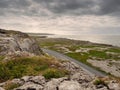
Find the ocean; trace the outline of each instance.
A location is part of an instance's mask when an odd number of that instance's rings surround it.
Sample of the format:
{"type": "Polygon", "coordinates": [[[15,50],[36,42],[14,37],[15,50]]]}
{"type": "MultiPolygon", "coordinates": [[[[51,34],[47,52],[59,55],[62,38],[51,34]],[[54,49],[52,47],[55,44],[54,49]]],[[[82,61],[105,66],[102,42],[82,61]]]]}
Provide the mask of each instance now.
{"type": "Polygon", "coordinates": [[[93,42],[97,43],[108,44],[116,46],[119,46],[120,48],[120,35],[48,35],[48,37],[55,38],[65,38],[77,40],[81,40],[93,42]]]}

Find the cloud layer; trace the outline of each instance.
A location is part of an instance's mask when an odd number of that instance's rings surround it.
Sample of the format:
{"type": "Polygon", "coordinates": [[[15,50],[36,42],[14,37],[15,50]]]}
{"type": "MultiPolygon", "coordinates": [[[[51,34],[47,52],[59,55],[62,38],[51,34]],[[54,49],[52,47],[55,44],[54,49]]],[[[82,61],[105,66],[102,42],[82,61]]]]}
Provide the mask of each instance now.
{"type": "Polygon", "coordinates": [[[44,32],[61,33],[61,34],[70,32],[68,33],[73,34],[71,33],[85,32],[90,32],[90,30],[96,30],[96,29],[100,30],[100,29],[104,31],[105,30],[109,29],[110,30],[116,30],[120,33],[118,29],[120,28],[120,25],[118,24],[120,21],[119,19],[120,15],[120,0],[0,0],[0,21],[1,19],[0,26],[1,28],[14,29],[15,29],[28,32],[44,32]]]}

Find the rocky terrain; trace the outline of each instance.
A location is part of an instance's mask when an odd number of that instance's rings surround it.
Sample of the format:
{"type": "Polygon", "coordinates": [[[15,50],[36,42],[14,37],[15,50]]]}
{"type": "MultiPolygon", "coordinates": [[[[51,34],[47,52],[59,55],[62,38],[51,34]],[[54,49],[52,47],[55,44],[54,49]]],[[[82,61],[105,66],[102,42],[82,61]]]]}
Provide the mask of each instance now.
{"type": "Polygon", "coordinates": [[[70,62],[64,62],[60,64],[63,66],[63,67],[71,72],[69,76],[60,78],[44,79],[46,78],[40,75],[38,76],[25,76],[21,78],[16,78],[12,80],[10,80],[6,82],[0,83],[0,90],[116,90],[120,90],[120,86],[116,80],[112,80],[107,77],[102,78],[101,76],[101,78],[97,77],[92,77],[85,72],[78,66],[74,63],[70,62]],[[14,86],[14,89],[13,88],[14,86]]]}
{"type": "Polygon", "coordinates": [[[106,60],[105,61],[99,60],[87,60],[87,62],[88,62],[93,65],[93,66],[98,67],[102,70],[110,74],[115,76],[120,77],[120,61],[106,60]]]}
{"type": "Polygon", "coordinates": [[[42,53],[42,51],[34,39],[30,38],[27,34],[17,31],[13,31],[7,30],[9,31],[1,29],[0,30],[0,55],[10,55],[16,53],[23,52],[34,53],[36,55],[41,55],[42,53]]]}

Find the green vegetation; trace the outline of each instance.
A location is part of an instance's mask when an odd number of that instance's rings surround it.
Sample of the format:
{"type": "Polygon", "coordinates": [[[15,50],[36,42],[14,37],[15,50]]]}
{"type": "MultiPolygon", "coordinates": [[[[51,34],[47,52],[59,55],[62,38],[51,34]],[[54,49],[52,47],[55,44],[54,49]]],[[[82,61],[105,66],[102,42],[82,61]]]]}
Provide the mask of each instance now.
{"type": "Polygon", "coordinates": [[[101,58],[101,60],[105,60],[109,59],[118,60],[120,59],[119,56],[120,52],[120,48],[118,47],[112,47],[108,45],[107,47],[107,45],[97,44],[82,41],[78,41],[66,39],[54,39],[46,38],[41,40],[37,39],[37,40],[40,44],[40,46],[47,48],[63,53],[66,51],[63,49],[60,48],[62,47],[64,47],[73,53],[69,53],[69,51],[66,55],[70,56],[71,57],[79,60],[86,63],[86,59],[90,59],[92,57],[99,58],[97,59],[101,58]],[[79,49],[91,49],[87,52],[89,53],[80,52],[80,54],[75,52],[75,51],[79,49]],[[112,54],[114,55],[109,54],[111,55],[107,54],[107,52],[116,53],[119,55],[112,54]],[[100,48],[104,49],[102,50],[98,49],[100,48]]]}
{"type": "Polygon", "coordinates": [[[100,59],[103,60],[111,59],[116,60],[120,60],[120,48],[118,47],[113,47],[108,45],[98,44],[92,43],[85,41],[81,41],[73,40],[65,39],[55,38],[57,39],[53,38],[44,38],[40,39],[40,38],[36,40],[39,42],[42,47],[48,48],[53,50],[58,51],[62,53],[64,53],[69,56],[78,60],[84,63],[88,63],[86,61],[87,59],[91,59],[93,57],[100,60],[100,59]],[[78,49],[84,49],[82,50],[87,49],[85,50],[90,49],[88,52],[89,53],[84,52],[80,52],[80,53],[75,52],[76,50],[80,50],[78,49]],[[60,48],[63,47],[64,47],[70,51],[72,52],[70,53],[71,52],[65,53],[65,50],[60,48]],[[110,52],[114,54],[107,54],[107,52],[110,52]],[[99,49],[100,48],[102,49],[99,49]]]}
{"type": "Polygon", "coordinates": [[[13,83],[9,83],[4,86],[5,90],[13,90],[15,88],[19,87],[21,85],[13,83]]]}
{"type": "MultiPolygon", "coordinates": [[[[47,75],[47,72],[43,72],[47,70],[48,71],[52,73],[52,71],[49,71],[49,68],[53,68],[53,71],[55,67],[56,69],[55,73],[56,72],[60,73],[59,78],[60,76],[64,76],[66,74],[61,74],[64,73],[64,70],[61,69],[60,71],[58,68],[60,68],[59,62],[53,58],[49,57],[44,57],[44,56],[42,57],[20,57],[13,60],[10,60],[6,62],[0,62],[0,82],[1,82],[11,79],[15,78],[19,78],[26,75],[37,75],[42,74],[47,75]],[[58,69],[58,71],[56,70],[58,69]]],[[[53,77],[54,77],[54,76],[51,76],[48,78],[53,77]]],[[[56,76],[55,77],[58,77],[58,76],[54,75],[56,76]]]]}
{"type": "Polygon", "coordinates": [[[106,84],[105,81],[101,79],[97,79],[92,83],[95,85],[103,85],[107,86],[107,82],[106,84]]]}
{"type": "Polygon", "coordinates": [[[101,58],[106,59],[111,58],[103,51],[91,50],[89,51],[89,55],[91,55],[93,57],[101,58]]]}
{"type": "Polygon", "coordinates": [[[87,61],[87,60],[89,57],[89,55],[85,53],[84,54],[78,53],[68,53],[65,55],[67,55],[77,60],[82,62],[83,63],[88,64],[87,61]]]}
{"type": "Polygon", "coordinates": [[[72,40],[59,38],[58,39],[52,38],[39,38],[37,37],[35,38],[41,47],[45,47],[43,46],[47,47],[45,46],[50,47],[57,45],[70,45],[74,42],[70,41],[72,40]]]}
{"type": "Polygon", "coordinates": [[[117,53],[120,53],[120,48],[111,48],[106,51],[117,53]]]}
{"type": "Polygon", "coordinates": [[[0,61],[2,61],[5,57],[4,56],[0,56],[0,61]]]}
{"type": "Polygon", "coordinates": [[[42,47],[57,51],[62,53],[77,60],[94,68],[97,70],[106,73],[100,69],[100,68],[92,66],[93,65],[87,62],[88,59],[97,60],[120,60],[120,48],[118,47],[114,47],[110,45],[100,44],[92,43],[85,41],[72,40],[68,39],[52,38],[44,38],[40,39],[41,38],[37,39],[38,43],[41,43],[39,44],[43,46],[42,47]]]}
{"type": "Polygon", "coordinates": [[[78,45],[72,45],[69,47],[65,47],[67,48],[71,51],[76,51],[74,50],[79,49],[80,46],[78,45]]]}
{"type": "Polygon", "coordinates": [[[60,70],[53,68],[49,68],[51,69],[47,69],[44,73],[43,76],[47,79],[55,78],[59,78],[64,76],[69,73],[67,72],[69,71],[64,70],[60,70]]]}

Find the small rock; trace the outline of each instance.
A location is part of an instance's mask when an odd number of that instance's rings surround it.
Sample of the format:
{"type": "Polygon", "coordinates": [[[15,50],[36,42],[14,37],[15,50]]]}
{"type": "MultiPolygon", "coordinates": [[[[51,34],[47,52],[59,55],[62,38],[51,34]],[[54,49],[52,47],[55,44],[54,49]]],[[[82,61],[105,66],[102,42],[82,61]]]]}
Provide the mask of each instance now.
{"type": "Polygon", "coordinates": [[[1,83],[0,82],[0,87],[2,87],[7,83],[5,82],[1,83]]]}
{"type": "Polygon", "coordinates": [[[24,81],[22,81],[19,79],[14,79],[10,82],[13,83],[23,85],[24,83],[24,81]]]}
{"type": "Polygon", "coordinates": [[[21,78],[22,81],[27,82],[34,76],[25,76],[21,78]]]}

